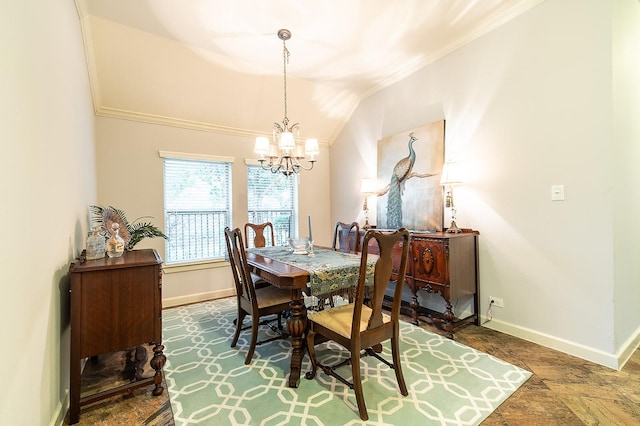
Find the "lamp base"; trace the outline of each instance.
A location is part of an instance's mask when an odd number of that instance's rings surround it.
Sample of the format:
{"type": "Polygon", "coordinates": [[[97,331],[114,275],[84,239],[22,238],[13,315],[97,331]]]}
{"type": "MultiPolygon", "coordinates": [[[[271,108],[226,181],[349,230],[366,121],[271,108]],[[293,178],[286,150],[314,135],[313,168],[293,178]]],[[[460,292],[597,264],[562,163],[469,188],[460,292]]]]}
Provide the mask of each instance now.
{"type": "Polygon", "coordinates": [[[365,219],[365,223],[363,225],[363,229],[366,230],[370,229],[371,227],[371,226],[368,221],[368,219],[365,219]]]}
{"type": "Polygon", "coordinates": [[[455,220],[452,220],[450,225],[448,229],[445,231],[448,233],[461,233],[462,231],[462,229],[458,228],[457,224],[456,224],[455,220]]]}

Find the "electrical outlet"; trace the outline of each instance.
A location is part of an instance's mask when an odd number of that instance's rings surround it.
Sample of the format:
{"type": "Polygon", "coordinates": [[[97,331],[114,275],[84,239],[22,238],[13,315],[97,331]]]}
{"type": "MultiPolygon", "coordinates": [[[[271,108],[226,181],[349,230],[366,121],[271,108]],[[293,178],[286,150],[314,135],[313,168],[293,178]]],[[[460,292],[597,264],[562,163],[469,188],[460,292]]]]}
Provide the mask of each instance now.
{"type": "Polygon", "coordinates": [[[489,302],[491,306],[502,308],[504,307],[504,304],[503,299],[491,296],[489,298],[489,302]],[[491,302],[493,302],[492,306],[491,303],[491,302]]]}

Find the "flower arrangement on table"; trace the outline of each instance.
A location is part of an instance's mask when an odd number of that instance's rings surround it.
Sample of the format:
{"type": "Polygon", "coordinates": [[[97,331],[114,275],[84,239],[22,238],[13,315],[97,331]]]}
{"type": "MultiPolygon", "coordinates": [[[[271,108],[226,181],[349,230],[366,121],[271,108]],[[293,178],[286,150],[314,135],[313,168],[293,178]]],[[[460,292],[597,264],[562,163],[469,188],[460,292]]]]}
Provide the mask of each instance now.
{"type": "Polygon", "coordinates": [[[99,228],[101,234],[108,238],[111,234],[112,225],[116,222],[119,226],[119,235],[124,240],[125,250],[132,250],[135,245],[145,238],[152,238],[161,237],[168,240],[168,238],[160,229],[149,222],[140,221],[143,219],[152,218],[151,216],[145,216],[137,218],[133,222],[129,222],[124,211],[111,206],[105,207],[94,205],[89,206],[91,214],[90,226],[99,228]]]}

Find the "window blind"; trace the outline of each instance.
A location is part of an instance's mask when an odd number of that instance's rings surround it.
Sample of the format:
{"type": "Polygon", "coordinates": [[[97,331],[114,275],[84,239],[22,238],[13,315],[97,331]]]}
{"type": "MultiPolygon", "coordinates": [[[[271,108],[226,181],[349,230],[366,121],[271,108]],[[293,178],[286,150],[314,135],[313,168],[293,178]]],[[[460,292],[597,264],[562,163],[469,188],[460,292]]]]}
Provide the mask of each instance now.
{"type": "Polygon", "coordinates": [[[227,161],[197,160],[164,157],[164,200],[165,228],[168,239],[165,243],[165,259],[167,263],[198,261],[225,258],[226,248],[224,237],[224,228],[231,225],[231,163],[227,161]]]}
{"type": "MultiPolygon", "coordinates": [[[[275,245],[287,245],[289,236],[296,236],[298,228],[298,180],[296,176],[285,176],[280,173],[273,173],[255,165],[247,165],[248,220],[252,223],[258,223],[270,222],[274,225],[275,245]]],[[[252,246],[253,235],[249,235],[247,245],[252,246]]],[[[266,244],[272,244],[268,240],[266,244]]]]}

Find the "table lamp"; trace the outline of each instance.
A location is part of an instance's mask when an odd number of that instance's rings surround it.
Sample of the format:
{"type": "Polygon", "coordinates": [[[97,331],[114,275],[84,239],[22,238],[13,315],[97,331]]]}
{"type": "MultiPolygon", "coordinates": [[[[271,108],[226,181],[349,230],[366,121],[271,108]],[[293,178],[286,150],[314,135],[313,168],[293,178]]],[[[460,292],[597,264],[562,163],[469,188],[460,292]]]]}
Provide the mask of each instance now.
{"type": "Polygon", "coordinates": [[[365,215],[365,222],[362,228],[366,230],[372,227],[371,226],[368,221],[368,215],[369,211],[368,204],[368,197],[376,192],[374,188],[375,188],[374,180],[370,178],[363,178],[361,182],[361,192],[364,196],[363,210],[365,215]]]}
{"type": "Polygon", "coordinates": [[[445,187],[446,192],[445,203],[445,208],[450,208],[451,214],[451,223],[446,232],[453,233],[459,233],[463,231],[456,225],[456,209],[453,196],[453,186],[461,184],[462,182],[459,177],[457,163],[453,162],[446,162],[443,166],[440,184],[445,187]]]}

